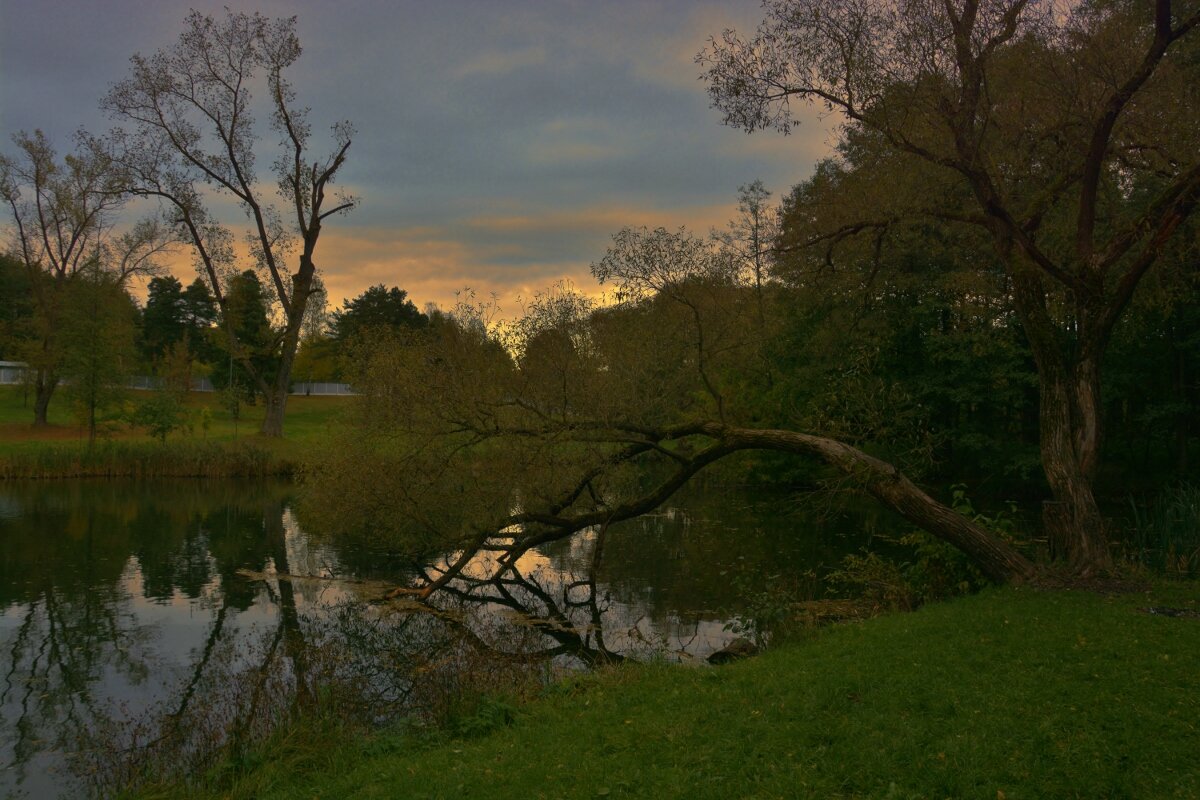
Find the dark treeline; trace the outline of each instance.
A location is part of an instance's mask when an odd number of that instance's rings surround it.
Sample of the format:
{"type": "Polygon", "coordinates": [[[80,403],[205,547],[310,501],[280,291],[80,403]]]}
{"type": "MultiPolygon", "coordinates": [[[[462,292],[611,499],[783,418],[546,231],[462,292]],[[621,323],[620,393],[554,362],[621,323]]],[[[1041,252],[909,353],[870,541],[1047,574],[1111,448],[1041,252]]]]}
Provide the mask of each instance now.
{"type": "MultiPolygon", "coordinates": [[[[1010,282],[989,254],[986,242],[932,225],[910,229],[881,247],[874,241],[864,242],[861,257],[826,260],[826,251],[802,249],[795,244],[811,223],[800,221],[822,189],[823,168],[815,178],[793,189],[781,208],[782,227],[768,295],[779,327],[767,349],[773,380],[762,396],[764,423],[776,426],[794,423],[797,413],[806,427],[884,446],[889,457],[900,458],[902,448],[926,461],[920,471],[936,482],[964,482],[986,496],[1043,497],[1047,489],[1039,455],[1039,394],[1034,357],[1013,305],[1010,282]]],[[[1197,420],[1200,416],[1200,284],[1194,266],[1198,257],[1194,223],[1181,235],[1178,246],[1138,290],[1105,356],[1103,403],[1104,455],[1099,492],[1111,499],[1196,476],[1197,420]]]]}

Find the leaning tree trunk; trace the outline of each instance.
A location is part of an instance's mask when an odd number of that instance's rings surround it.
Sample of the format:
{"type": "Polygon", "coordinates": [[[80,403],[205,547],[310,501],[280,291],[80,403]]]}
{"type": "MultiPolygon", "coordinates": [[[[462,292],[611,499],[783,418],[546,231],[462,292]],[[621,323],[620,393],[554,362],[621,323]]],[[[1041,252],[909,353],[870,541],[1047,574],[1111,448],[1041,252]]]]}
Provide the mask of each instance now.
{"type": "MultiPolygon", "coordinates": [[[[1002,537],[927,495],[897,468],[844,442],[794,431],[733,427],[717,421],[699,421],[657,430],[642,431],[648,438],[619,454],[610,465],[635,463],[637,456],[649,452],[673,452],[676,469],[643,494],[614,504],[600,502],[593,494],[593,502],[576,513],[564,513],[606,468],[594,466],[582,474],[578,483],[546,508],[524,508],[476,531],[472,540],[446,568],[419,590],[397,589],[392,596],[413,591],[424,600],[453,581],[484,547],[501,550],[497,577],[533,548],[574,535],[590,527],[605,526],[645,514],[660,506],[704,468],[737,451],[767,450],[815,457],[849,477],[854,484],[918,527],[963,551],[988,578],[999,583],[1021,583],[1038,578],[1038,567],[1002,537]],[[666,444],[692,440],[706,436],[712,444],[691,454],[663,449],[666,444]],[[488,545],[495,536],[508,541],[488,545]],[[524,532],[514,537],[510,532],[517,527],[524,532]]],[[[627,441],[629,430],[624,430],[620,441],[627,441]]]]}
{"type": "Polygon", "coordinates": [[[708,425],[706,431],[734,449],[751,448],[814,455],[853,479],[860,487],[890,509],[922,529],[962,550],[990,579],[1003,583],[1021,582],[1035,577],[1036,567],[1008,542],[959,513],[930,497],[895,467],[840,441],[791,431],[726,428],[720,425],[708,425]]]}

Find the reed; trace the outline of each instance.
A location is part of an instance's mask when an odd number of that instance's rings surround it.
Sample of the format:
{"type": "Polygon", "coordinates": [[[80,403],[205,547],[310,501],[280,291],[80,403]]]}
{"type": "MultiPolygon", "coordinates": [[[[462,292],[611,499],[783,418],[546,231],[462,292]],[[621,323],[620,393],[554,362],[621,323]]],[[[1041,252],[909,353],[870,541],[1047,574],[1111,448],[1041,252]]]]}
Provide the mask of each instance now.
{"type": "Polygon", "coordinates": [[[1187,577],[1200,577],[1200,486],[1185,483],[1163,490],[1150,504],[1142,505],[1131,501],[1132,515],[1128,542],[1133,558],[1147,567],[1170,576],[1187,577]]]}

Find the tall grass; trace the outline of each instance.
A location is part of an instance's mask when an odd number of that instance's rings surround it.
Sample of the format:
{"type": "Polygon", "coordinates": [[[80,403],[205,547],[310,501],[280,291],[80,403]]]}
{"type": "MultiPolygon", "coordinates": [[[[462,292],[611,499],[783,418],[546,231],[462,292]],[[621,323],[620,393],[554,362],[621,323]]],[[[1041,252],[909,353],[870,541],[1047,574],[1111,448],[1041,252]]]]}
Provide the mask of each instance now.
{"type": "Polygon", "coordinates": [[[1182,577],[1200,577],[1200,485],[1182,484],[1162,491],[1148,506],[1131,501],[1132,517],[1128,544],[1131,556],[1140,563],[1166,575],[1182,577]]]}
{"type": "Polygon", "coordinates": [[[0,459],[0,479],[79,478],[83,477],[134,478],[195,477],[204,478],[235,477],[260,477],[292,474],[295,465],[288,460],[276,457],[269,450],[250,442],[227,444],[205,441],[184,440],[165,444],[143,441],[106,441],[90,447],[78,444],[47,446],[12,453],[0,459]]]}

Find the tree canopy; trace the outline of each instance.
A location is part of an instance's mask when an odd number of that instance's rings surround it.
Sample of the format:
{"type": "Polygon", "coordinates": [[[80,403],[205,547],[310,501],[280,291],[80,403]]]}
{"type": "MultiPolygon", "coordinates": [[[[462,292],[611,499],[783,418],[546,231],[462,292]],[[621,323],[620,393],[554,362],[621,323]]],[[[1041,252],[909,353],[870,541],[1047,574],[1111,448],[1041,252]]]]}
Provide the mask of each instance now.
{"type": "Polygon", "coordinates": [[[330,327],[332,338],[342,345],[347,344],[372,330],[411,328],[420,328],[427,324],[428,320],[408,297],[406,291],[396,287],[386,288],[382,283],[369,288],[352,300],[345,301],[341,310],[333,312],[330,327]]]}
{"type": "Polygon", "coordinates": [[[1056,503],[1046,509],[1055,549],[1084,574],[1110,565],[1108,542],[1092,487],[1099,468],[1102,433],[1101,373],[1106,347],[1136,288],[1200,200],[1196,36],[1200,13],[1192,3],[1095,2],[1070,6],[1014,0],[887,4],[870,0],[767,0],[765,20],[750,38],[727,30],[698,56],[713,102],[730,125],[752,131],[771,127],[787,133],[795,123],[793,103],[817,105],[845,119],[839,149],[842,160],[824,165],[811,189],[833,202],[812,204],[796,246],[816,248],[831,262],[839,245],[867,238],[879,253],[894,229],[919,224],[968,225],[985,234],[1004,277],[1004,300],[1011,304],[1030,346],[1039,375],[1041,460],[1056,503]]]}

